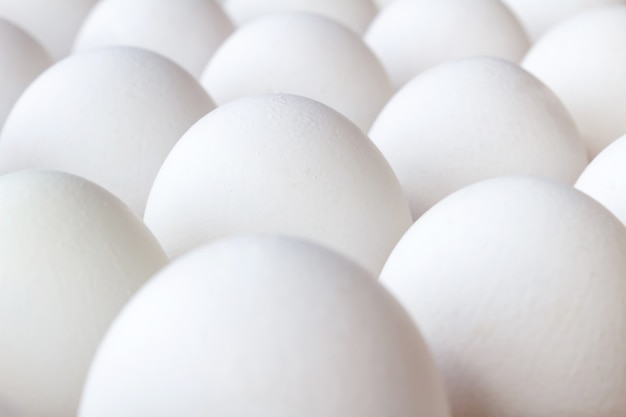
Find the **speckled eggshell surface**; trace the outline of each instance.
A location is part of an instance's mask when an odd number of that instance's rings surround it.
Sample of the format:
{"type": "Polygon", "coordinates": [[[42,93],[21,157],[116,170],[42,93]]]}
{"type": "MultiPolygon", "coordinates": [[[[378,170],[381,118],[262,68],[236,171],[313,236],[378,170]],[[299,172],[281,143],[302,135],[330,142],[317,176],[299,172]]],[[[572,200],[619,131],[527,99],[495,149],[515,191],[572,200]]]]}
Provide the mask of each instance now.
{"type": "Polygon", "coordinates": [[[358,35],[334,21],[318,15],[299,12],[286,12],[261,18],[240,28],[220,46],[211,59],[201,78],[201,82],[219,106],[234,99],[250,95],[281,92],[306,96],[330,106],[350,119],[366,131],[382,107],[393,93],[393,87],[382,65],[358,35]]]}
{"type": "Polygon", "coordinates": [[[0,129],[8,114],[21,93],[39,74],[52,64],[52,60],[42,46],[23,30],[8,21],[0,18],[0,129]]]}
{"type": "Polygon", "coordinates": [[[220,6],[212,0],[106,0],[98,3],[87,17],[78,33],[74,43],[74,51],[81,51],[109,45],[124,45],[145,48],[161,54],[173,60],[198,78],[214,51],[235,28],[220,6]]]}
{"type": "Polygon", "coordinates": [[[378,10],[373,0],[258,0],[223,0],[224,9],[238,25],[242,25],[262,16],[287,11],[300,11],[318,14],[336,20],[359,34],[363,33],[372,19],[376,16],[378,10]]]}
{"type": "Polygon", "coordinates": [[[613,141],[626,133],[626,43],[626,5],[594,9],[577,15],[558,24],[537,41],[523,60],[523,66],[549,86],[559,97],[570,112],[577,124],[586,143],[590,157],[594,157],[613,141]]]}
{"type": "Polygon", "coordinates": [[[532,40],[536,41],[546,32],[561,21],[580,13],[596,7],[602,7],[614,5],[626,4],[626,0],[552,0],[548,1],[542,0],[502,0],[519,18],[523,24],[532,40]]]}
{"type": "Polygon", "coordinates": [[[75,415],[79,397],[89,364],[105,331],[122,306],[145,281],[168,261],[154,237],[140,220],[114,196],[92,183],[68,174],[40,171],[22,171],[0,176],[0,334],[0,409],[3,417],[66,417],[75,415]]]}
{"type": "Polygon", "coordinates": [[[443,200],[420,218],[403,237],[389,258],[380,279],[409,312],[425,336],[444,375],[454,417],[599,417],[618,417],[626,415],[626,360],[623,349],[626,343],[626,228],[597,202],[570,186],[534,177],[505,177],[485,181],[465,188],[443,200]]]}
{"type": "Polygon", "coordinates": [[[398,181],[387,162],[367,136],[348,120],[327,106],[310,99],[293,95],[275,94],[243,98],[219,107],[189,129],[170,153],[158,174],[148,200],[144,219],[170,256],[175,256],[213,239],[230,234],[255,232],[278,233],[304,237],[329,246],[358,262],[377,276],[392,248],[412,222],[409,207],[398,181]]]}
{"type": "Polygon", "coordinates": [[[397,89],[425,69],[446,61],[475,56],[492,56],[518,62],[522,59],[529,46],[527,35],[515,16],[498,0],[397,0],[381,10],[369,27],[364,38],[366,42],[378,56],[389,74],[397,89]]]}
{"type": "Polygon", "coordinates": [[[582,191],[596,200],[608,209],[626,225],[626,135],[615,141],[606,148],[598,155],[594,159],[585,169],[576,183],[576,188],[582,191]]]}
{"type": "Polygon", "coordinates": [[[180,417],[227,416],[320,417],[448,417],[448,408],[441,381],[426,347],[413,323],[395,300],[364,270],[336,253],[308,242],[288,238],[265,236],[248,236],[222,240],[194,251],[174,261],[159,273],[135,296],[116,320],[99,349],[90,371],[81,402],[79,417],[180,417]]]}
{"type": "Polygon", "coordinates": [[[83,20],[97,0],[0,0],[0,16],[16,24],[34,37],[56,61],[57,60],[69,55],[74,37],[83,20]]]}
{"type": "Polygon", "coordinates": [[[430,207],[447,195],[473,182],[504,175],[533,175],[542,176],[573,184],[587,164],[586,151],[575,125],[563,105],[547,87],[517,65],[496,58],[471,58],[439,65],[419,75],[397,92],[381,112],[370,131],[370,136],[388,160],[402,184],[410,203],[415,220],[430,207]]]}
{"type": "Polygon", "coordinates": [[[191,75],[169,60],[149,51],[127,47],[108,47],[73,55],[55,64],[37,78],[18,100],[6,121],[0,137],[0,173],[29,168],[53,169],[76,174],[97,183],[119,197],[138,214],[142,215],[149,190],[156,174],[167,154],[186,130],[214,107],[211,99],[191,75]]]}

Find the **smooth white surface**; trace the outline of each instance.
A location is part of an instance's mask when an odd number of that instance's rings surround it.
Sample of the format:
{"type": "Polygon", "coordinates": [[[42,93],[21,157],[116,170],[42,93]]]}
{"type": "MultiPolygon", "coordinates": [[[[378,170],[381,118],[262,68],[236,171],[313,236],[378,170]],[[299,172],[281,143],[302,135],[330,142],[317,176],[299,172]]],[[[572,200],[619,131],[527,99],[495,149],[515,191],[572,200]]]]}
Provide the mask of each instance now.
{"type": "Polygon", "coordinates": [[[513,14],[498,0],[397,0],[380,11],[366,32],[364,39],[381,60],[397,89],[425,69],[446,61],[474,56],[493,56],[519,63],[529,46],[529,41],[524,30],[513,14]]]}
{"type": "Polygon", "coordinates": [[[87,17],[77,35],[74,44],[74,51],[81,51],[107,45],[123,45],[141,47],[161,54],[173,60],[198,78],[214,51],[235,28],[218,4],[211,0],[102,0],[95,6],[87,17]]]}
{"type": "Polygon", "coordinates": [[[393,93],[393,87],[381,64],[358,35],[332,20],[308,13],[292,12],[264,17],[241,28],[223,43],[213,56],[202,76],[201,82],[218,105],[248,95],[282,92],[306,96],[329,105],[349,118],[366,131],[382,107],[393,93]]]}
{"type": "Polygon", "coordinates": [[[608,209],[626,225],[626,134],[611,144],[600,153],[594,159],[583,172],[576,183],[576,188],[582,191],[596,200],[608,209]]]}
{"type": "Polygon", "coordinates": [[[532,40],[537,40],[547,31],[552,27],[567,18],[593,8],[613,5],[626,4],[625,0],[552,0],[548,1],[542,0],[502,0],[514,13],[520,20],[532,40]]]}
{"type": "Polygon", "coordinates": [[[80,178],[61,173],[34,171],[23,171],[0,176],[0,292],[0,409],[3,417],[66,417],[75,415],[80,394],[89,364],[106,329],[123,305],[140,285],[168,261],[165,254],[143,223],[116,198],[98,186],[80,178]]]}
{"type": "Polygon", "coordinates": [[[441,201],[414,224],[393,251],[381,275],[381,280],[408,310],[422,331],[445,378],[455,417],[539,417],[552,416],[585,417],[618,417],[626,415],[626,360],[622,350],[626,340],[626,256],[626,228],[600,204],[569,186],[532,177],[495,178],[470,186],[441,201]]]}
{"type": "Polygon", "coordinates": [[[52,66],[33,82],[19,99],[5,123],[0,140],[0,173],[27,168],[40,168],[64,171],[79,175],[97,183],[118,196],[138,214],[142,215],[149,190],[160,166],[172,147],[189,127],[214,107],[210,98],[193,77],[169,60],[149,51],[126,47],[109,47],[74,55],[52,66]]]}
{"type": "Polygon", "coordinates": [[[73,40],[83,20],[97,0],[0,0],[0,16],[13,22],[33,36],[47,51],[56,60],[63,58],[69,54],[73,40]]]}
{"type": "Polygon", "coordinates": [[[471,183],[497,176],[519,174],[539,175],[573,184],[587,164],[585,149],[573,122],[563,106],[549,89],[517,65],[493,58],[474,58],[439,65],[418,76],[400,90],[385,107],[371,129],[370,136],[391,164],[407,195],[415,219],[443,197],[471,183]]]}
{"type": "Polygon", "coordinates": [[[610,143],[626,133],[626,68],[626,6],[614,6],[589,11],[564,21],[545,34],[533,47],[523,60],[523,66],[543,81],[559,96],[574,118],[586,143],[590,157],[594,157],[610,143]]]}
{"type": "Polygon", "coordinates": [[[319,14],[337,21],[359,34],[363,33],[372,19],[376,16],[378,10],[373,0],[258,0],[223,0],[223,8],[239,26],[248,23],[257,18],[274,13],[289,11],[299,11],[319,14]]]}
{"type": "Polygon", "coordinates": [[[43,47],[24,31],[10,22],[0,18],[0,129],[8,114],[19,96],[35,77],[52,64],[52,60],[43,47]]]}
{"type": "Polygon", "coordinates": [[[218,107],[188,130],[168,156],[157,176],[149,196],[144,219],[169,254],[175,256],[215,238],[236,233],[259,232],[281,233],[308,238],[334,248],[365,266],[377,276],[390,251],[411,223],[408,204],[400,186],[388,163],[367,136],[343,116],[318,102],[299,96],[278,94],[249,97],[218,107]]]}
{"type": "Polygon", "coordinates": [[[394,299],[365,271],[331,251],[304,241],[270,236],[252,236],[227,239],[202,248],[176,260],[155,276],[127,306],[109,331],[91,368],[81,402],[79,417],[180,417],[220,416],[327,417],[448,417],[442,384],[429,353],[416,328],[394,299]]]}

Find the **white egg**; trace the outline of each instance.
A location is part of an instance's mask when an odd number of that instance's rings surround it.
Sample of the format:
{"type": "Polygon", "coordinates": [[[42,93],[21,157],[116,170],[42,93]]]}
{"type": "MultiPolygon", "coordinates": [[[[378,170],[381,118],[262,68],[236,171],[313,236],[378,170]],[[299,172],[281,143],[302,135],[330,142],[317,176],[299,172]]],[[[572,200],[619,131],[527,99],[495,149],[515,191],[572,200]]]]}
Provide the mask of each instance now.
{"type": "Polygon", "coordinates": [[[364,39],[380,59],[397,88],[425,69],[446,61],[474,56],[493,56],[519,62],[529,47],[529,42],[523,28],[512,13],[498,0],[398,0],[383,9],[369,27],[364,39]]]}
{"type": "Polygon", "coordinates": [[[19,96],[28,85],[44,70],[52,64],[52,60],[45,50],[29,35],[24,31],[10,22],[0,18],[0,129],[8,114],[19,96]]]}
{"type": "Polygon", "coordinates": [[[105,338],[90,369],[79,412],[80,417],[272,416],[277,417],[448,417],[448,409],[441,381],[417,329],[396,301],[367,273],[348,260],[324,248],[304,241],[270,236],[250,236],[224,240],[202,248],[176,260],[156,275],[131,301],[118,317],[105,338]]]}
{"type": "Polygon", "coordinates": [[[498,176],[524,174],[544,176],[573,184],[587,164],[585,149],[574,124],[564,107],[549,89],[517,65],[494,58],[472,58],[439,65],[419,75],[397,92],[380,114],[370,132],[370,136],[389,161],[407,194],[414,219],[447,195],[471,183],[498,176]]]}
{"type": "Polygon", "coordinates": [[[626,134],[604,149],[601,153],[596,156],[583,172],[574,186],[599,202],[608,209],[626,225],[626,134]]]}
{"type": "Polygon", "coordinates": [[[74,55],[55,64],[35,80],[18,100],[6,121],[0,139],[0,173],[27,168],[38,168],[58,170],[76,174],[99,184],[119,197],[138,214],[142,215],[149,190],[160,166],[172,147],[189,127],[214,107],[210,98],[193,77],[169,60],[149,51],[126,47],[109,47],[74,55]]]}
{"type": "Polygon", "coordinates": [[[377,13],[377,8],[373,0],[254,0],[223,0],[223,7],[238,25],[242,25],[262,16],[287,11],[300,11],[314,13],[334,19],[361,35],[377,13]]]}
{"type": "Polygon", "coordinates": [[[259,232],[279,233],[305,237],[329,246],[367,267],[374,275],[378,274],[392,248],[412,223],[407,201],[397,180],[387,162],[367,136],[347,119],[323,104],[299,96],[276,94],[244,98],[222,106],[210,113],[189,129],[169,154],[157,176],[149,196],[144,219],[170,256],[175,256],[215,238],[236,233],[259,232]]]}
{"type": "Polygon", "coordinates": [[[56,60],[62,58],[70,53],[72,43],[75,35],[83,20],[97,0],[0,0],[0,16],[13,22],[33,36],[56,60]]]}
{"type": "Polygon", "coordinates": [[[145,48],[161,54],[173,60],[195,76],[199,77],[214,51],[235,28],[220,6],[211,0],[107,0],[98,3],[89,14],[78,33],[74,43],[74,51],[80,51],[110,45],[125,45],[145,48]]]}
{"type": "Polygon", "coordinates": [[[626,0],[552,0],[548,1],[542,0],[503,0],[519,18],[533,41],[538,39],[554,25],[567,18],[592,8],[613,5],[626,4],[626,0]]]}
{"type": "Polygon", "coordinates": [[[250,95],[280,92],[302,95],[324,103],[345,115],[366,131],[382,107],[393,93],[393,87],[381,64],[358,35],[332,20],[308,13],[292,12],[261,18],[241,28],[225,41],[212,57],[201,79],[202,83],[213,98],[220,105],[237,98],[250,95]]]}
{"type": "Polygon", "coordinates": [[[0,409],[3,417],[66,417],[75,415],[80,394],[89,364],[104,333],[114,317],[136,289],[168,261],[165,254],[143,223],[116,198],[101,188],[83,179],[62,173],[35,171],[22,171],[0,176],[0,321],[0,409]]]}
{"type": "Polygon", "coordinates": [[[626,6],[615,6],[592,10],[563,21],[548,32],[535,44],[524,59],[523,66],[544,82],[559,96],[574,118],[586,143],[590,155],[592,158],[614,140],[626,133],[626,70],[626,6]]]}
{"type": "Polygon", "coordinates": [[[408,310],[422,331],[444,375],[455,417],[542,417],[551,416],[584,417],[620,417],[626,415],[626,358],[623,353],[626,342],[626,230],[620,222],[599,204],[570,186],[534,177],[505,177],[474,184],[446,198],[421,217],[404,236],[392,253],[381,275],[381,280],[408,310]]]}

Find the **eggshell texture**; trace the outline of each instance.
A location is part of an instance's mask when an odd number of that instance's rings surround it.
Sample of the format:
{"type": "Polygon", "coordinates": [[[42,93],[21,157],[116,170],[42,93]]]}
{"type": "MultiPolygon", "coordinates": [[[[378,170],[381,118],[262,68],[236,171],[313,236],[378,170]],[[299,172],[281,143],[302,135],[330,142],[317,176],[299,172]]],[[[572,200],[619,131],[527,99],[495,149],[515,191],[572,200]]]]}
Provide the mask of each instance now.
{"type": "Polygon", "coordinates": [[[161,54],[173,60],[198,78],[214,51],[235,28],[220,6],[212,0],[106,0],[99,3],[94,7],[80,29],[74,44],[74,51],[80,51],[108,45],[125,45],[145,48],[161,54]]]}
{"type": "Polygon", "coordinates": [[[36,76],[52,64],[52,60],[42,47],[28,34],[10,22],[0,18],[0,128],[18,97],[36,76]]]}
{"type": "Polygon", "coordinates": [[[13,22],[33,36],[47,51],[55,59],[60,59],[69,54],[74,37],[83,20],[97,0],[0,0],[0,16],[13,22]]]}
{"type": "Polygon", "coordinates": [[[165,254],[143,223],[119,200],[101,188],[83,179],[67,174],[39,171],[23,171],[0,176],[0,300],[0,411],[3,416],[26,417],[66,417],[75,415],[88,366],[108,325],[135,290],[167,261],[165,254]]]}
{"type": "Polygon", "coordinates": [[[381,275],[381,280],[408,310],[424,334],[444,375],[455,417],[547,417],[617,417],[626,415],[626,360],[623,349],[626,342],[626,256],[626,230],[616,218],[593,200],[569,186],[533,177],[496,178],[470,186],[446,198],[417,221],[394,249],[381,275]]]}
{"type": "Polygon", "coordinates": [[[448,194],[472,183],[497,176],[523,174],[543,176],[573,184],[586,165],[587,160],[584,146],[570,116],[554,94],[534,77],[515,64],[492,58],[473,58],[439,65],[417,76],[394,96],[380,114],[370,132],[370,136],[391,164],[407,194],[414,219],[448,194]]]}
{"type": "Polygon", "coordinates": [[[394,92],[391,82],[379,61],[356,34],[332,20],[308,13],[293,12],[274,15],[259,19],[241,28],[225,41],[212,57],[200,81],[218,104],[223,104],[236,98],[249,95],[280,92],[302,95],[323,102],[348,117],[360,127],[367,130],[382,107],[394,92]]]}
{"type": "Polygon", "coordinates": [[[591,196],[614,214],[626,225],[626,135],[615,141],[601,152],[586,168],[576,183],[576,188],[591,196]]]}
{"type": "Polygon", "coordinates": [[[324,248],[305,241],[271,236],[249,236],[227,239],[199,249],[175,261],[155,276],[124,309],[105,338],[91,367],[81,402],[79,417],[130,416],[174,417],[187,416],[362,417],[447,417],[448,413],[443,387],[429,353],[416,328],[397,302],[367,273],[348,260],[324,248]]]}
{"type": "Polygon", "coordinates": [[[586,143],[591,157],[596,155],[609,144],[626,132],[626,70],[626,6],[616,6],[597,9],[580,14],[561,23],[544,35],[533,47],[524,59],[523,66],[543,81],[559,96],[574,118],[586,143]]]}
{"type": "Polygon", "coordinates": [[[625,0],[552,0],[548,1],[542,0],[503,0],[519,18],[526,29],[531,39],[536,40],[554,25],[567,18],[592,8],[613,5],[626,4],[625,0]]]}
{"type": "Polygon", "coordinates": [[[196,123],[181,139],[168,156],[157,176],[149,196],[144,219],[170,256],[175,256],[213,239],[234,233],[269,232],[300,236],[328,245],[362,264],[377,276],[392,248],[411,224],[409,208],[400,186],[388,163],[367,136],[348,120],[325,105],[300,96],[277,94],[243,98],[218,108],[196,123]]]}
{"type": "Polygon", "coordinates": [[[161,164],[175,143],[193,123],[214,108],[212,101],[199,84],[185,71],[167,59],[149,51],[125,47],[109,47],[74,55],[52,66],[33,82],[19,99],[6,121],[0,140],[0,171],[5,172],[27,168],[40,168],[64,171],[79,175],[97,183],[117,195],[137,213],[141,215],[152,183],[161,164]]]}
{"type": "Polygon", "coordinates": [[[289,11],[301,11],[319,14],[334,19],[358,33],[362,34],[377,13],[377,8],[372,0],[248,0],[225,0],[222,6],[238,25],[243,25],[259,17],[274,13],[289,11]]]}
{"type": "Polygon", "coordinates": [[[369,27],[364,39],[380,59],[396,87],[400,87],[421,71],[445,61],[474,56],[494,56],[517,62],[521,60],[530,45],[524,30],[513,14],[498,0],[397,0],[383,9],[369,27]]]}

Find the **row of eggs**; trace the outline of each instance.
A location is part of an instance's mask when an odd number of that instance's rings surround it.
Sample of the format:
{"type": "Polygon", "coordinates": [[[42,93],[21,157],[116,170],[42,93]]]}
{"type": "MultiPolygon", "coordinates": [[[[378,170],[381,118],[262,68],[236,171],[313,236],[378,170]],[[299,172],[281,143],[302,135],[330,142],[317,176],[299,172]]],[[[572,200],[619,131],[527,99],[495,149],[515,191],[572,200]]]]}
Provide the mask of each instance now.
{"type": "MultiPolygon", "coordinates": [[[[366,40],[332,20],[299,12],[262,18],[235,31],[217,4],[205,1],[104,1],[94,7],[74,43],[76,51],[110,43],[111,29],[123,30],[127,16],[130,36],[146,37],[147,47],[169,57],[130,47],[97,48],[59,61],[37,78],[17,101],[6,104],[6,120],[0,139],[0,172],[42,168],[71,172],[87,179],[49,171],[22,171],[0,177],[2,249],[0,315],[0,413],[3,417],[66,416],[74,414],[92,356],[108,326],[132,294],[151,277],[116,320],[92,365],[79,416],[181,415],[448,416],[448,395],[454,416],[621,416],[626,410],[621,394],[626,384],[622,355],[625,230],[604,208],[572,187],[533,177],[489,178],[515,174],[536,175],[576,185],[624,219],[622,156],[626,151],[624,105],[626,8],[599,9],[564,22],[535,44],[522,63],[551,88],[517,65],[496,58],[474,58],[431,66],[453,57],[482,53],[518,61],[528,49],[528,40],[505,7],[494,1],[470,2],[398,0],[383,9],[370,26],[345,22],[366,40]],[[210,16],[214,21],[196,27],[221,29],[211,45],[182,41],[171,34],[193,32],[193,22],[210,16]],[[443,34],[425,46],[405,41],[406,28],[419,17],[419,27],[439,24],[443,34]],[[198,245],[229,235],[253,232],[274,233],[299,237],[248,236],[221,240],[183,256],[198,245]],[[140,18],[159,8],[163,22],[140,18]],[[434,356],[434,360],[408,316],[416,321],[434,356]],[[373,278],[378,276],[407,312],[373,278]],[[446,32],[462,37],[446,44],[446,32]],[[150,44],[168,45],[170,53],[150,44]]],[[[34,40],[6,21],[1,38],[17,64],[7,78],[16,96],[52,61],[34,40]]],[[[264,11],[234,0],[224,2],[232,17],[241,6],[241,23],[264,11]]]]}

